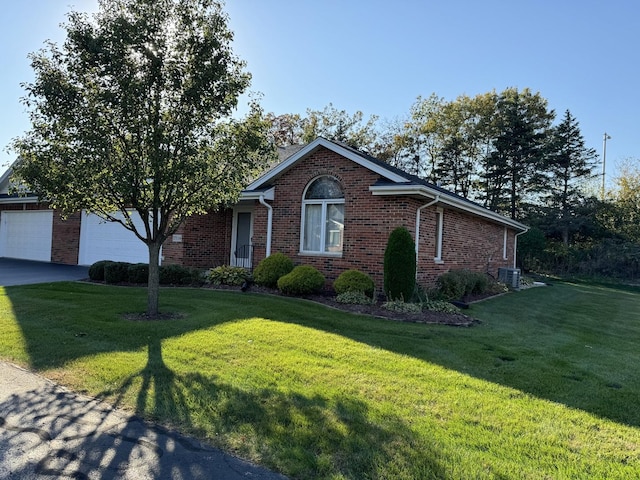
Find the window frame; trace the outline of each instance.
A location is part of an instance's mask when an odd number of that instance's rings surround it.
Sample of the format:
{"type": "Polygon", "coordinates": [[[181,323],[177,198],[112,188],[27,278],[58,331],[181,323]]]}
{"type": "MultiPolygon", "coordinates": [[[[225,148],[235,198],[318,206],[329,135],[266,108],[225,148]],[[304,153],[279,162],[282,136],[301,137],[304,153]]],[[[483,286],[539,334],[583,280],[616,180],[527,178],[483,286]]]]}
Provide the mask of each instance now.
{"type": "Polygon", "coordinates": [[[435,249],[434,262],[438,264],[445,263],[442,257],[443,243],[444,212],[443,208],[437,206],[436,211],[436,220],[435,249]]]}
{"type": "MultiPolygon", "coordinates": [[[[342,257],[342,249],[338,252],[327,251],[327,233],[326,229],[328,213],[330,205],[343,205],[343,216],[345,203],[344,192],[342,185],[338,179],[330,175],[321,175],[314,178],[308,182],[302,194],[301,211],[301,220],[299,252],[303,255],[342,257]],[[321,217],[320,224],[321,230],[320,234],[322,250],[305,250],[305,242],[306,214],[308,205],[321,205],[321,217]],[[342,198],[306,199],[307,193],[309,189],[314,183],[323,178],[329,178],[338,184],[342,193],[342,198]]],[[[344,245],[344,223],[342,232],[343,238],[342,242],[344,245]]]]}

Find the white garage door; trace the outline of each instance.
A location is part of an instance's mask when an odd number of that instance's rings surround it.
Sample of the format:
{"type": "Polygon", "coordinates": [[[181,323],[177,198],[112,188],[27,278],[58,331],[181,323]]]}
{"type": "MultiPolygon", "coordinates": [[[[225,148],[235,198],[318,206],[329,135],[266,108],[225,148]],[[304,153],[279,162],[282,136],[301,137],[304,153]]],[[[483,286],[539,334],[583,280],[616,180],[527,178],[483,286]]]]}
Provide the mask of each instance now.
{"type": "Polygon", "coordinates": [[[51,262],[51,257],[53,221],[53,211],[2,211],[0,215],[0,257],[15,258],[51,262]]]}
{"type": "MultiPolygon", "coordinates": [[[[120,261],[134,263],[148,263],[148,247],[131,232],[118,223],[105,221],[96,215],[83,212],[81,222],[80,242],[78,264],[83,265],[91,265],[97,261],[104,260],[120,261]]],[[[144,224],[137,213],[131,213],[132,217],[137,228],[142,232],[144,231],[144,224]]],[[[122,214],[116,214],[116,218],[122,218],[122,214]]]]}

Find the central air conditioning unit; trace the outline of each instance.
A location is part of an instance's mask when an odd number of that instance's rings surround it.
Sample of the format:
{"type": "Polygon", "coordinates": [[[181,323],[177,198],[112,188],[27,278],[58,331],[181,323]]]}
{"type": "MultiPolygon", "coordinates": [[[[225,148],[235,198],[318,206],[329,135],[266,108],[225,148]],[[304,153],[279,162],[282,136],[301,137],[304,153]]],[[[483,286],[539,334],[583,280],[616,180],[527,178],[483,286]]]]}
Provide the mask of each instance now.
{"type": "Polygon", "coordinates": [[[502,267],[498,269],[498,281],[507,285],[510,289],[519,290],[520,286],[520,269],[516,268],[506,268],[502,267]]]}

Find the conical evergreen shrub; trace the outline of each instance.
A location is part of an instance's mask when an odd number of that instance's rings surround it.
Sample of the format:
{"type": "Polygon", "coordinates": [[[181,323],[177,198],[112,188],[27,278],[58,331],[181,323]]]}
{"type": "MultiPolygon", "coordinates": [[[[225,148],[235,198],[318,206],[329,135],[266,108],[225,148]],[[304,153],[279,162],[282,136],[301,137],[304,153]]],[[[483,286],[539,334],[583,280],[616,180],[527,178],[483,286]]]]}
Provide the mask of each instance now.
{"type": "Polygon", "coordinates": [[[412,236],[405,227],[397,227],[390,234],[384,256],[384,289],[388,299],[409,301],[412,297],[415,289],[416,265],[415,246],[412,236]]]}

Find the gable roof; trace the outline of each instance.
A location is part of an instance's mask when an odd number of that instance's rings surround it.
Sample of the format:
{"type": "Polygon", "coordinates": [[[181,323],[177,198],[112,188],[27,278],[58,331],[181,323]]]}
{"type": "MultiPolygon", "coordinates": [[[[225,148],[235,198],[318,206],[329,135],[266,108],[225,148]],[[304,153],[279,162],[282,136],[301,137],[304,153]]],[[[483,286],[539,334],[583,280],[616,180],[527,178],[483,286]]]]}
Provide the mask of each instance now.
{"type": "Polygon", "coordinates": [[[340,142],[331,141],[320,137],[305,146],[254,181],[242,192],[241,199],[255,199],[259,192],[273,187],[273,182],[280,176],[292,168],[300,161],[320,148],[326,148],[380,175],[380,179],[368,188],[373,195],[388,195],[421,197],[445,206],[464,211],[474,215],[482,217],[517,230],[524,231],[528,229],[525,225],[486,208],[479,204],[392,166],[382,161],[340,142]]]}

